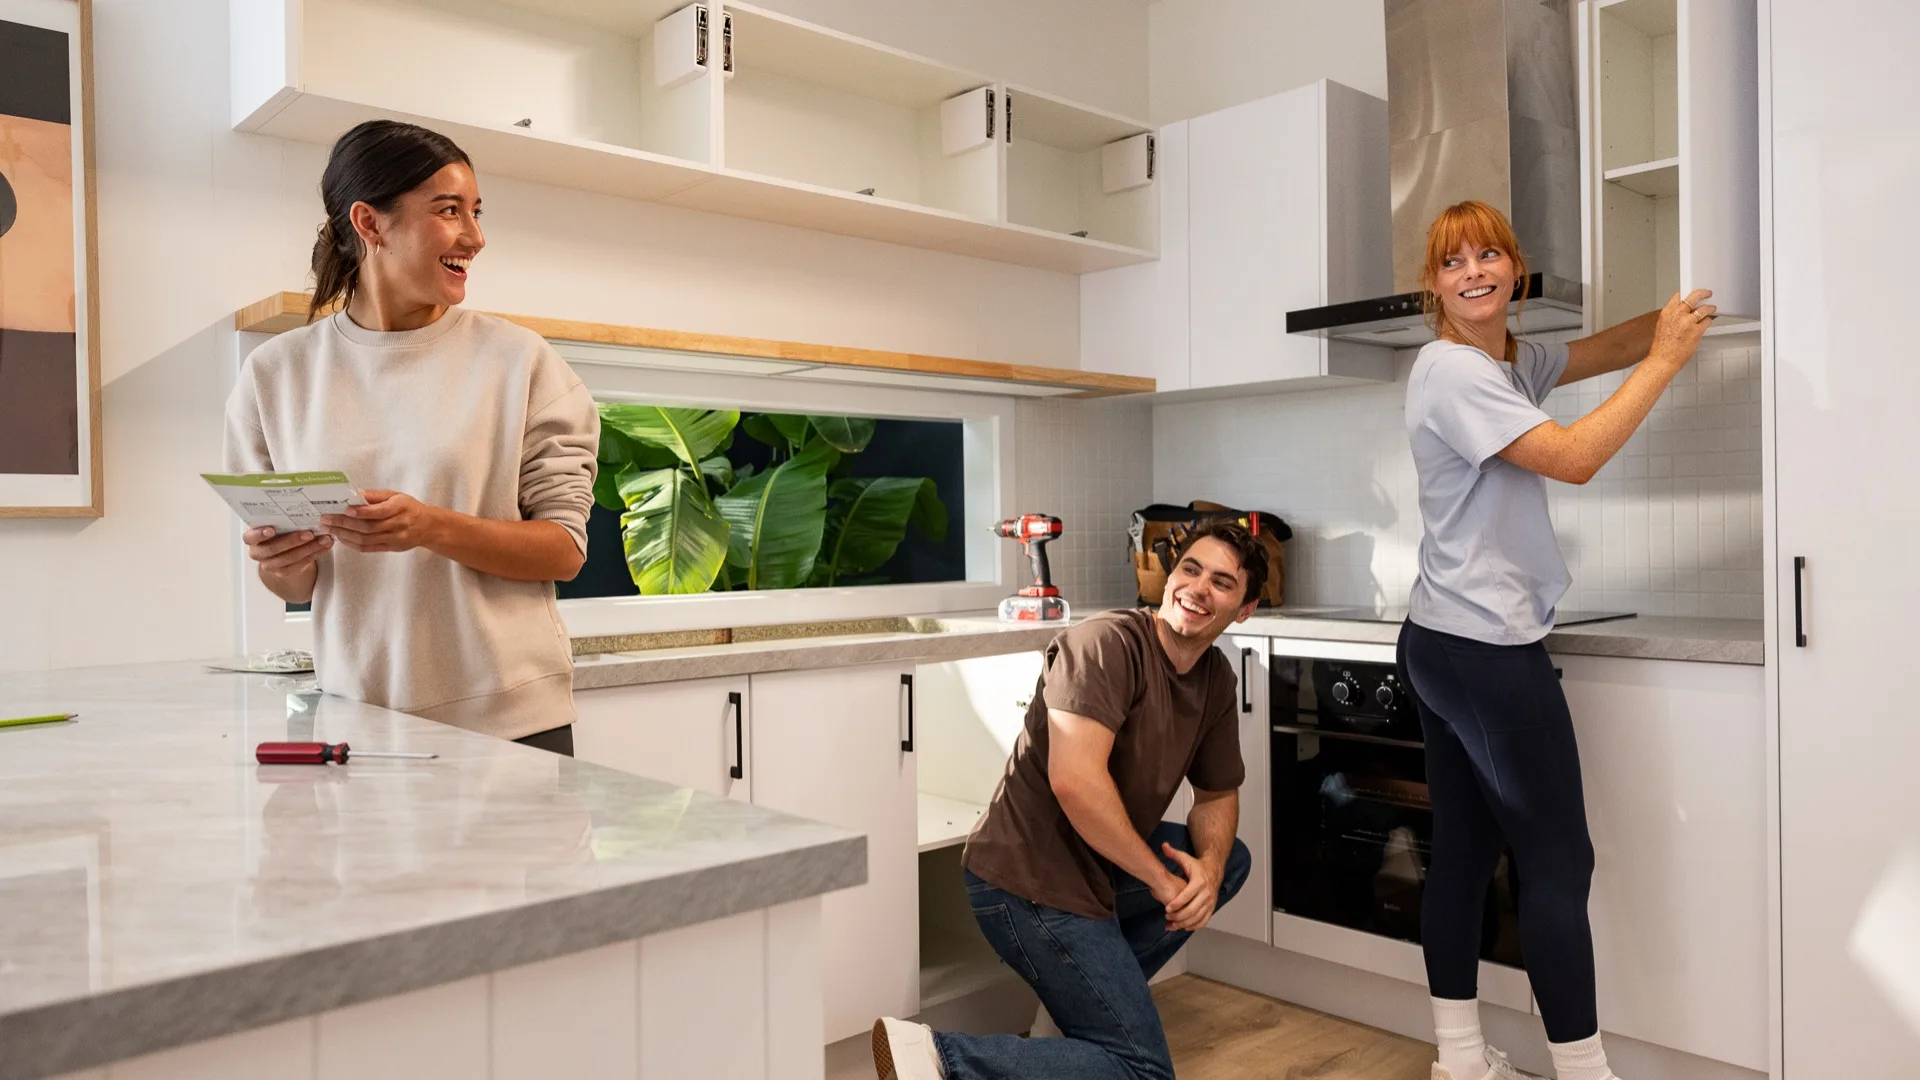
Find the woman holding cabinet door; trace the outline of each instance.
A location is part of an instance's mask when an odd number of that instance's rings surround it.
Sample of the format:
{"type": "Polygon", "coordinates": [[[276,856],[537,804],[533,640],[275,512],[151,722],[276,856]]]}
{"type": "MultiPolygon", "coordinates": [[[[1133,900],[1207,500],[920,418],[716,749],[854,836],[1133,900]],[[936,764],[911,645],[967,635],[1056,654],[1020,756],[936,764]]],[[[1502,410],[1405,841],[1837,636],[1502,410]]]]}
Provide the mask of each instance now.
{"type": "Polygon", "coordinates": [[[320,184],[326,217],[313,250],[314,314],[341,307],[259,347],[248,357],[226,408],[226,466],[234,472],[344,470],[356,483],[373,483],[365,505],[326,520],[325,534],[249,531],[244,539],[264,584],[285,602],[313,602],[316,673],[327,691],[570,755],[572,742],[571,650],[554,598],[554,581],[573,578],[584,561],[599,429],[596,407],[580,381],[541,337],[503,320],[460,309],[471,264],[484,246],[478,185],[467,154],[444,136],[414,125],[382,120],[357,125],[334,144],[320,184]]]}
{"type": "Polygon", "coordinates": [[[1525,1076],[1481,1036],[1476,993],[1483,905],[1504,849],[1511,848],[1519,881],[1519,928],[1526,965],[1547,1033],[1558,1080],[1612,1080],[1598,1034],[1593,944],[1586,910],[1594,857],[1586,822],[1577,747],[1569,710],[1543,642],[1570,579],[1549,518],[1544,479],[1584,484],[1621,449],[1695,351],[1714,314],[1706,289],[1673,297],[1663,309],[1565,345],[1518,341],[1508,333],[1507,305],[1527,268],[1505,215],[1481,202],[1464,202],[1445,210],[1430,228],[1423,279],[1438,340],[1422,348],[1411,372],[1406,411],[1424,528],[1417,576],[1398,646],[1399,668],[1420,702],[1434,830],[1433,855],[1423,899],[1422,937],[1439,1046],[1434,1080],[1511,1080],[1525,1076]],[[1539,407],[1552,388],[1630,367],[1636,368],[1603,404],[1568,427],[1555,422],[1539,407]]]}

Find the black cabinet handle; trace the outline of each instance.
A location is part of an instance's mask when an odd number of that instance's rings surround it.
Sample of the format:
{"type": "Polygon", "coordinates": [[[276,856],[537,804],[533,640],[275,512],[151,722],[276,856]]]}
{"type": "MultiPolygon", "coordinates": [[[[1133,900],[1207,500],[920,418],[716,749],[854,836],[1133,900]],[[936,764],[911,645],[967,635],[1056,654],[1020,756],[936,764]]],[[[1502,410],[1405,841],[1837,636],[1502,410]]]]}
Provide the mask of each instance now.
{"type": "Polygon", "coordinates": [[[907,735],[901,744],[901,752],[910,753],[914,752],[914,675],[910,673],[901,673],[901,684],[907,691],[907,735]]]}
{"type": "Polygon", "coordinates": [[[1793,561],[1793,579],[1795,638],[1796,647],[1807,648],[1808,638],[1805,632],[1804,615],[1803,579],[1807,561],[1804,556],[1794,556],[1793,561]]]}
{"type": "Polygon", "coordinates": [[[737,780],[744,778],[743,704],[741,692],[729,692],[728,697],[729,703],[733,711],[736,746],[736,761],[730,769],[730,777],[737,780]]]}
{"type": "Polygon", "coordinates": [[[1243,647],[1240,651],[1240,712],[1249,714],[1252,710],[1252,704],[1248,695],[1248,680],[1249,662],[1254,650],[1249,647],[1243,647]]]}

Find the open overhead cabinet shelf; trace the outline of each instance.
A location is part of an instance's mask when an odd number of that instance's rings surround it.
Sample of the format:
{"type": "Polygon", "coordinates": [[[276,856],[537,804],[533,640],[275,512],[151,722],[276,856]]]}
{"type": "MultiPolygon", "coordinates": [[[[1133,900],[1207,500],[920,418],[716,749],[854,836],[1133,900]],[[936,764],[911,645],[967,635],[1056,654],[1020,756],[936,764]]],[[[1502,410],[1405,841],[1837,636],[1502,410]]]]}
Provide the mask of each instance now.
{"type": "MultiPolygon", "coordinates": [[[[877,384],[1011,396],[1088,398],[1154,392],[1153,379],[1103,373],[914,354],[494,313],[553,342],[563,357],[572,362],[677,370],[694,370],[856,384],[877,384]]],[[[307,324],[312,296],[298,292],[279,292],[235,312],[235,328],[241,332],[278,334],[307,324]]]]}
{"type": "MultiPolygon", "coordinates": [[[[389,116],[441,130],[471,152],[481,173],[1076,274],[1155,259],[1158,209],[1147,180],[1110,192],[1101,167],[1110,145],[1150,135],[1148,127],[751,6],[673,0],[479,0],[453,8],[433,0],[232,0],[233,124],[239,130],[325,144],[363,120],[389,116]],[[423,39],[460,55],[464,76],[453,79],[410,54],[423,39]],[[1020,111],[1009,140],[1009,95],[1020,111]]],[[[1129,148],[1144,162],[1144,140],[1129,148]]]]}

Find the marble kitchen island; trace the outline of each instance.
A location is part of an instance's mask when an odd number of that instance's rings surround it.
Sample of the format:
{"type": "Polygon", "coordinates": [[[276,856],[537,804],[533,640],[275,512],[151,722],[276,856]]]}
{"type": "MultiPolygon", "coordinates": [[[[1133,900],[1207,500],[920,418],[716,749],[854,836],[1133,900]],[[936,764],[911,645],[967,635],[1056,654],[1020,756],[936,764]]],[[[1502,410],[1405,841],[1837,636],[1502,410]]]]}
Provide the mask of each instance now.
{"type": "Polygon", "coordinates": [[[0,677],[0,716],[77,711],[74,723],[0,730],[0,1080],[196,1077],[434,1080],[439,1077],[800,1077],[821,1075],[820,895],[866,881],[866,843],[861,835],[306,690],[290,679],[209,672],[196,665],[153,665],[0,677]],[[431,751],[433,761],[355,760],[345,766],[257,766],[254,744],[287,739],[349,742],[357,750],[431,751]]]}

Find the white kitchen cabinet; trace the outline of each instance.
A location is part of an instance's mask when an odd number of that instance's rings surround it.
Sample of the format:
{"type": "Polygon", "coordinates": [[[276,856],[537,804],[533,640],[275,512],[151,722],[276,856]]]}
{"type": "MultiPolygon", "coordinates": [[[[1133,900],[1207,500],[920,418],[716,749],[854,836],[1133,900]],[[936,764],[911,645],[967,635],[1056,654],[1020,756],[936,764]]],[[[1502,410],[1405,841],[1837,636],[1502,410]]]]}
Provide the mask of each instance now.
{"type": "Polygon", "coordinates": [[[1271,883],[1271,839],[1269,681],[1269,640],[1263,637],[1224,636],[1218,644],[1234,666],[1238,687],[1236,712],[1241,749],[1247,776],[1240,790],[1239,839],[1247,846],[1252,858],[1251,872],[1240,893],[1213,918],[1211,928],[1271,944],[1272,922],[1271,883]]]}
{"type": "Polygon", "coordinates": [[[1755,4],[1738,0],[1588,0],[1581,7],[1583,140],[1589,229],[1589,273],[1596,329],[1612,325],[1661,306],[1674,291],[1711,288],[1724,326],[1757,320],[1760,314],[1758,112],[1755,4]]]}
{"type": "Polygon", "coordinates": [[[1587,814],[1597,862],[1590,908],[1596,955],[1601,1030],[1761,1071],[1768,1067],[1767,796],[1763,669],[1750,666],[1565,656],[1556,658],[1579,740],[1587,814]]]}
{"type": "Polygon", "coordinates": [[[1385,102],[1325,80],[1295,90],[1167,126],[1160,133],[1162,166],[1159,179],[1160,261],[1081,277],[1082,368],[1150,376],[1161,392],[1307,389],[1351,379],[1390,379],[1390,351],[1285,332],[1287,311],[1387,294],[1392,284],[1385,102]]]}
{"type": "Polygon", "coordinates": [[[1763,11],[1762,56],[1770,59],[1764,137],[1773,211],[1767,217],[1769,332],[1763,339],[1763,394],[1769,471],[1769,658],[1777,673],[1780,953],[1783,1063],[1778,1075],[1797,1080],[1834,1076],[1914,1075],[1920,1056],[1920,845],[1913,823],[1920,818],[1920,727],[1907,689],[1920,584],[1912,569],[1912,535],[1920,523],[1920,493],[1906,464],[1920,458],[1920,426],[1913,421],[1920,377],[1909,347],[1884,340],[1906,305],[1897,299],[1912,276],[1912,180],[1920,171],[1920,71],[1912,47],[1920,38],[1920,5],[1882,1],[1848,6],[1846,17],[1814,0],[1772,0],[1763,11]]]}
{"type": "Polygon", "coordinates": [[[919,924],[913,663],[905,662],[751,675],[755,713],[748,770],[754,774],[754,803],[860,832],[867,836],[868,884],[823,897],[821,942],[826,962],[825,1041],[832,1042],[867,1030],[878,1016],[909,1016],[919,1011],[919,924]]]}
{"type": "Polygon", "coordinates": [[[1154,186],[1159,205],[1159,260],[1086,275],[1081,278],[1081,368],[1154,378],[1159,392],[1189,389],[1189,284],[1190,262],[1188,233],[1190,121],[1181,121],[1161,128],[1158,137],[1158,171],[1154,186]]]}
{"type": "Polygon", "coordinates": [[[1192,119],[1188,151],[1188,236],[1191,388],[1200,389],[1279,383],[1315,385],[1334,377],[1389,378],[1389,351],[1285,332],[1287,311],[1388,294],[1391,288],[1386,102],[1336,83],[1323,80],[1288,92],[1192,119]]]}
{"type": "Polygon", "coordinates": [[[230,114],[235,129],[325,145],[358,122],[382,116],[416,121],[446,134],[471,154],[484,174],[1077,274],[1151,261],[1157,204],[1149,187],[1108,193],[1099,170],[1104,144],[1151,131],[1145,124],[1022,90],[1031,122],[1023,136],[1007,141],[1006,86],[1001,81],[751,5],[708,2],[690,19],[687,0],[513,0],[460,4],[436,0],[229,0],[230,114]],[[415,60],[420,40],[432,40],[487,78],[450,80],[415,60]]]}
{"type": "Polygon", "coordinates": [[[748,677],[730,677],[582,691],[575,696],[578,718],[574,726],[575,756],[581,760],[742,801],[753,801],[753,779],[747,756],[752,737],[748,677]]]}

